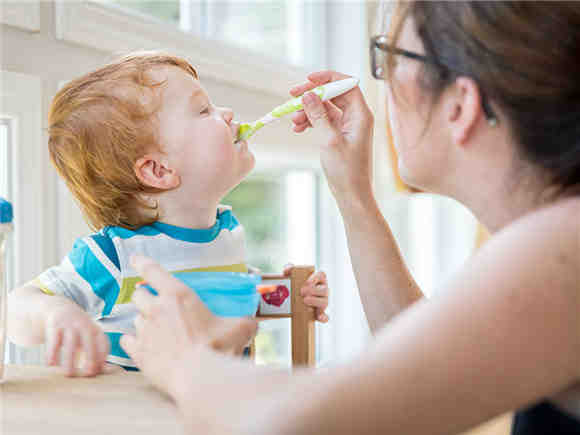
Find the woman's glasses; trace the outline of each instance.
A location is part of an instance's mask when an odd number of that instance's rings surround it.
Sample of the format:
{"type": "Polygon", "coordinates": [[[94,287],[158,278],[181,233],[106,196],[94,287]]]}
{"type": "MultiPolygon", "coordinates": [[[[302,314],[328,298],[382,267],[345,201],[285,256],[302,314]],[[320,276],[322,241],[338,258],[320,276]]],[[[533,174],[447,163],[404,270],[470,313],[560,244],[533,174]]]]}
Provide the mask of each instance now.
{"type": "MultiPolygon", "coordinates": [[[[392,46],[388,41],[386,35],[378,35],[371,38],[370,47],[371,72],[374,78],[380,80],[387,79],[385,67],[387,64],[387,58],[388,54],[399,55],[425,63],[430,64],[442,69],[462,74],[462,72],[455,69],[451,68],[437,60],[420,54],[392,46]]],[[[484,93],[480,90],[482,94],[482,109],[489,124],[493,126],[497,125],[497,118],[493,113],[484,93]]]]}

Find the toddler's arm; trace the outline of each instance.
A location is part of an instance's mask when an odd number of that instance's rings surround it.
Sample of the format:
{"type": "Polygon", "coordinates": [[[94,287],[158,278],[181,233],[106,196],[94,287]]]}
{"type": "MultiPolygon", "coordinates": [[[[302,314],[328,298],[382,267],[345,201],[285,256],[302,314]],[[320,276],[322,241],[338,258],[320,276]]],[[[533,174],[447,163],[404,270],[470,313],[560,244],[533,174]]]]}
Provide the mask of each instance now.
{"type": "Polygon", "coordinates": [[[65,369],[68,376],[79,374],[86,376],[93,376],[103,371],[109,350],[109,341],[101,329],[81,307],[71,300],[59,295],[47,295],[34,286],[28,285],[12,291],[9,298],[8,323],[8,334],[11,341],[21,345],[47,344],[47,361],[49,365],[60,365],[65,369]],[[75,373],[75,368],[81,351],[84,352],[84,370],[80,373],[75,373]]]}
{"type": "Polygon", "coordinates": [[[78,308],[74,302],[62,296],[56,295],[52,296],[44,293],[38,288],[32,285],[26,285],[16,289],[9,294],[8,305],[8,319],[7,333],[9,338],[13,343],[24,346],[30,346],[43,344],[46,338],[45,327],[49,315],[56,311],[73,305],[78,308]]]}

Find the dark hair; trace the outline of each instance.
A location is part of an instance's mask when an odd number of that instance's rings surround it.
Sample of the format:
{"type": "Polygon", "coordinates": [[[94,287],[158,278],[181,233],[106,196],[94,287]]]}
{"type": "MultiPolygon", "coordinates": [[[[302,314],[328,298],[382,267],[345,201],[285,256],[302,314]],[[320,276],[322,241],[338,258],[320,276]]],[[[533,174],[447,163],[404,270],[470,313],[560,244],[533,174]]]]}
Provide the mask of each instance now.
{"type": "Polygon", "coordinates": [[[406,16],[413,18],[416,31],[422,42],[427,56],[438,60],[451,69],[424,63],[420,83],[437,98],[459,75],[468,76],[475,80],[481,91],[499,111],[499,123],[507,121],[518,148],[519,157],[544,170],[553,184],[561,188],[561,193],[580,193],[580,2],[500,1],[415,1],[399,4],[394,34],[395,44],[406,16]]]}

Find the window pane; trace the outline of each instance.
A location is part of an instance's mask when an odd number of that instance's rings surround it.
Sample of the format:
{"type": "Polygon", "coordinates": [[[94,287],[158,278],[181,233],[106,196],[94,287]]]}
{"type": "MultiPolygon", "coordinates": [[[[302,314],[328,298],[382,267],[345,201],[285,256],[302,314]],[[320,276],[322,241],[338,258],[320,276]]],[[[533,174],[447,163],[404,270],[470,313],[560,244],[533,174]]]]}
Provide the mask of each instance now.
{"type": "Polygon", "coordinates": [[[259,1],[248,2],[218,1],[208,2],[208,32],[207,37],[224,41],[261,53],[273,58],[284,59],[287,54],[287,26],[286,21],[288,13],[286,0],[259,1]]]}
{"type": "Polygon", "coordinates": [[[9,143],[9,127],[8,120],[0,119],[0,197],[8,198],[9,194],[8,189],[9,189],[8,182],[8,164],[7,166],[9,143]]]}
{"type": "MultiPolygon", "coordinates": [[[[289,262],[304,264],[314,264],[316,257],[317,241],[314,235],[318,217],[314,203],[316,195],[318,178],[313,171],[303,170],[292,170],[251,176],[238,186],[223,200],[224,204],[231,205],[236,216],[245,229],[247,245],[248,264],[259,268],[265,273],[281,273],[285,264],[289,262]]],[[[288,319],[277,319],[260,322],[260,328],[255,340],[256,350],[256,363],[261,364],[274,364],[289,367],[291,362],[290,323],[288,319]]]]}
{"type": "Polygon", "coordinates": [[[166,21],[174,23],[179,23],[180,15],[180,0],[166,0],[160,1],[138,0],[109,0],[112,2],[124,8],[134,10],[147,15],[166,21]]]}
{"type": "MultiPolygon", "coordinates": [[[[12,144],[11,120],[0,118],[0,197],[12,201],[10,181],[10,172],[11,168],[10,161],[10,151],[12,144]]],[[[13,249],[10,242],[10,238],[7,239],[4,256],[0,264],[0,268],[4,268],[4,270],[0,270],[0,286],[5,286],[10,291],[13,285],[13,249]]],[[[10,356],[13,351],[13,345],[7,344],[4,348],[5,352],[0,358],[4,358],[5,363],[10,362],[10,356]]]]}
{"type": "MultiPolygon", "coordinates": [[[[10,119],[4,119],[0,118],[0,197],[1,197],[13,203],[14,199],[12,194],[11,177],[12,164],[11,159],[11,150],[13,146],[13,139],[14,141],[13,130],[14,126],[10,119]]],[[[7,285],[8,290],[12,289],[14,284],[13,269],[13,250],[9,238],[7,244],[4,258],[5,262],[3,266],[5,267],[4,284],[7,285]]]]}
{"type": "Polygon", "coordinates": [[[260,269],[266,273],[280,273],[286,262],[287,250],[285,236],[286,215],[285,204],[285,189],[284,178],[276,174],[252,176],[238,186],[223,200],[224,204],[231,205],[236,216],[245,229],[249,264],[260,269]]]}
{"type": "Polygon", "coordinates": [[[325,2],[313,2],[309,0],[101,0],[113,6],[119,7],[130,13],[137,13],[171,24],[185,32],[191,32],[208,40],[217,40],[236,47],[254,52],[277,61],[298,65],[306,65],[319,68],[323,67],[324,33],[319,21],[325,16],[325,2]]]}
{"type": "Polygon", "coordinates": [[[284,367],[291,367],[291,332],[290,319],[270,319],[265,321],[261,321],[259,325],[259,330],[255,338],[255,363],[262,365],[276,365],[284,367]]]}

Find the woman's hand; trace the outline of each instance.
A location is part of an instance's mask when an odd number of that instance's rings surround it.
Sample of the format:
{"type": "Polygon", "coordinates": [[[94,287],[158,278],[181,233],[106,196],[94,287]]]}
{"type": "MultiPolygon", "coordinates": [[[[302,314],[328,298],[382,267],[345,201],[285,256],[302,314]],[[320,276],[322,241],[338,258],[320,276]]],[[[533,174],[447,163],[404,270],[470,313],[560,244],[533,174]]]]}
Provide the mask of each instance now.
{"type": "Polygon", "coordinates": [[[239,354],[255,334],[257,329],[257,322],[252,319],[219,318],[211,313],[191,289],[164,270],[152,260],[141,256],[132,257],[132,266],[147,283],[157,290],[159,296],[154,296],[148,291],[141,287],[134,292],[133,299],[140,313],[135,320],[136,336],[122,336],[121,345],[147,377],[154,385],[174,398],[178,395],[185,376],[192,370],[196,370],[196,352],[210,349],[231,354],[239,354]]]}
{"type": "MultiPolygon", "coordinates": [[[[311,126],[323,132],[325,138],[321,153],[321,160],[331,189],[340,206],[355,201],[367,200],[372,194],[372,142],[374,121],[373,116],[359,88],[357,87],[350,91],[329,101],[323,102],[313,93],[306,93],[303,98],[304,110],[293,115],[294,131],[301,133],[311,126]]],[[[334,81],[349,78],[347,75],[331,71],[320,71],[308,75],[308,82],[290,89],[291,96],[298,96],[318,86],[334,81]]]]}
{"type": "MultiPolygon", "coordinates": [[[[325,312],[325,311],[329,304],[329,291],[327,277],[324,271],[316,271],[309,277],[304,286],[300,289],[300,293],[303,298],[305,304],[316,309],[315,319],[322,323],[326,323],[329,321],[329,317],[325,312]]],[[[289,277],[293,267],[295,267],[291,264],[287,264],[284,269],[284,275],[289,277]]]]}

